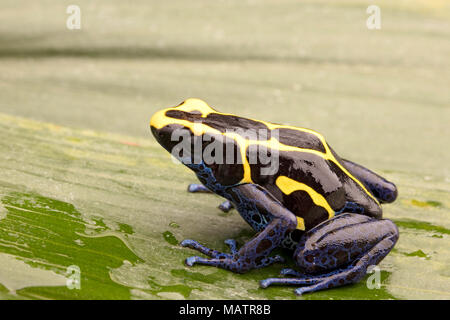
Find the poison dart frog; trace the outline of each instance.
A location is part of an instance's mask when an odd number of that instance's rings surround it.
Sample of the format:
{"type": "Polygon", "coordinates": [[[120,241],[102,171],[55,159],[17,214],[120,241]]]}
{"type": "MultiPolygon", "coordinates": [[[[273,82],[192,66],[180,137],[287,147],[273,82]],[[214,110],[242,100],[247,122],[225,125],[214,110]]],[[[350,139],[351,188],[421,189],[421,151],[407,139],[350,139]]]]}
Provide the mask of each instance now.
{"type": "Polygon", "coordinates": [[[235,208],[243,218],[257,232],[254,237],[239,248],[235,240],[229,239],[224,241],[230,248],[230,253],[219,252],[190,239],[182,241],[181,246],[196,250],[209,257],[193,256],[184,260],[187,266],[198,264],[213,266],[241,273],[283,261],[283,257],[270,255],[278,247],[294,250],[293,257],[297,269],[282,269],[280,277],[261,280],[260,287],[265,288],[271,285],[295,285],[297,295],[359,282],[364,277],[369,266],[378,264],[393,248],[399,237],[398,229],[391,220],[382,219],[381,203],[391,203],[396,199],[398,191],[395,185],[367,168],[338,156],[321,134],[309,129],[272,123],[219,112],[200,99],[188,99],[179,105],[158,111],[152,116],[150,124],[151,130],[159,144],[194,172],[201,183],[188,185],[188,192],[208,192],[217,194],[227,200],[219,207],[225,211],[235,208]],[[199,151],[206,151],[213,143],[227,151],[222,154],[212,154],[216,162],[196,156],[194,148],[199,144],[199,151]],[[264,149],[268,154],[277,154],[277,168],[270,173],[268,161],[260,161],[257,153],[264,149]],[[181,134],[174,134],[181,131],[191,140],[188,148],[178,154],[181,134]],[[252,138],[243,133],[258,132],[252,138]],[[225,159],[232,150],[232,156],[225,159]]]}

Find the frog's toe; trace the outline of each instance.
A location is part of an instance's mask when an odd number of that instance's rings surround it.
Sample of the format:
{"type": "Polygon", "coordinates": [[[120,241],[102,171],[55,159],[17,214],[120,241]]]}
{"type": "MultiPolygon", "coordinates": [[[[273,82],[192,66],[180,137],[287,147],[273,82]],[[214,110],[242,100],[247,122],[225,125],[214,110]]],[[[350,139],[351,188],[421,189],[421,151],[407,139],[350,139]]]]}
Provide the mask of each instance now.
{"type": "Polygon", "coordinates": [[[185,264],[190,267],[192,267],[200,257],[196,256],[192,256],[185,259],[185,264]]]}
{"type": "Polygon", "coordinates": [[[280,275],[284,275],[291,276],[301,277],[302,275],[303,274],[291,268],[285,268],[280,271],[280,275]]]}
{"type": "Polygon", "coordinates": [[[203,185],[201,184],[189,184],[187,190],[191,193],[211,193],[211,191],[203,185]]]}
{"type": "Polygon", "coordinates": [[[260,286],[264,288],[265,288],[271,285],[309,285],[314,284],[320,282],[320,279],[316,278],[268,278],[260,281],[260,286]]]}
{"type": "Polygon", "coordinates": [[[228,245],[230,249],[231,253],[233,253],[233,254],[237,252],[237,244],[235,240],[233,239],[228,239],[224,241],[226,245],[228,245]]]}
{"type": "Polygon", "coordinates": [[[180,245],[184,247],[188,247],[192,249],[198,250],[199,251],[204,248],[209,250],[209,249],[200,244],[198,241],[190,239],[186,239],[182,241],[181,240],[180,245]]]}
{"type": "Polygon", "coordinates": [[[195,264],[200,264],[207,265],[218,266],[219,262],[223,261],[225,259],[229,257],[224,255],[222,257],[218,258],[208,259],[210,258],[205,258],[198,256],[192,256],[185,259],[185,264],[190,267],[191,267],[195,264]]]}
{"type": "Polygon", "coordinates": [[[327,286],[322,283],[318,283],[313,285],[301,287],[294,290],[294,293],[299,296],[300,296],[306,293],[310,293],[321,290],[325,289],[326,287],[327,286]]]}
{"type": "Polygon", "coordinates": [[[189,239],[186,239],[180,242],[180,244],[181,246],[186,247],[195,248],[199,243],[197,241],[189,239]]]}
{"type": "Polygon", "coordinates": [[[229,201],[225,201],[219,205],[218,208],[222,211],[226,213],[230,211],[230,210],[234,208],[233,204],[229,201]]]}
{"type": "Polygon", "coordinates": [[[301,287],[296,289],[295,288],[294,292],[297,296],[301,296],[304,292],[305,294],[305,289],[309,287],[301,287]]]}
{"type": "Polygon", "coordinates": [[[270,286],[271,282],[270,280],[271,280],[269,277],[268,279],[260,280],[260,282],[259,283],[261,288],[268,288],[266,287],[270,286]]]}
{"type": "Polygon", "coordinates": [[[297,296],[301,296],[306,293],[310,293],[321,290],[325,289],[326,288],[322,286],[319,284],[308,286],[298,288],[294,290],[294,292],[297,296]]]}
{"type": "Polygon", "coordinates": [[[188,247],[192,249],[196,250],[210,257],[215,258],[227,258],[229,255],[218,251],[213,249],[208,248],[204,246],[198,242],[194,240],[188,239],[181,241],[180,245],[184,247],[188,247]]]}

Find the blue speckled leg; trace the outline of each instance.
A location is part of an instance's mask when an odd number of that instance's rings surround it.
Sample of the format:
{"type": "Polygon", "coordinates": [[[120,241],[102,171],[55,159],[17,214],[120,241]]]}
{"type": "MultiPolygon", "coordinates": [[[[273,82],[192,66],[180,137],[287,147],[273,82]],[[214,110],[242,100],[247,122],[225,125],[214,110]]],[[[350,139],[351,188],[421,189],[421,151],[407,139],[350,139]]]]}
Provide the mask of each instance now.
{"type": "Polygon", "coordinates": [[[398,231],[395,225],[389,220],[379,220],[361,215],[345,213],[323,223],[306,233],[300,242],[294,254],[297,264],[303,272],[299,272],[291,269],[283,269],[280,274],[294,276],[294,278],[271,278],[260,281],[260,285],[264,288],[270,285],[303,285],[294,292],[299,295],[308,292],[312,292],[358,282],[364,277],[369,266],[378,264],[392,249],[398,238],[398,231]]]}
{"type": "Polygon", "coordinates": [[[276,262],[282,262],[283,258],[279,256],[269,257],[269,255],[273,249],[279,246],[285,235],[295,227],[289,220],[276,218],[261,232],[254,238],[248,242],[237,252],[235,241],[229,239],[225,242],[231,247],[231,254],[223,253],[208,248],[193,240],[185,240],[181,242],[181,246],[189,247],[209,256],[213,258],[212,259],[195,256],[187,258],[185,262],[189,267],[195,264],[201,264],[208,265],[230,270],[234,272],[243,273],[253,269],[264,267],[276,262]]]}
{"type": "Polygon", "coordinates": [[[231,246],[231,254],[223,253],[207,248],[195,241],[191,240],[186,240],[181,243],[182,246],[187,246],[211,257],[211,259],[196,256],[187,258],[185,263],[189,266],[196,264],[201,264],[208,265],[230,270],[234,272],[243,273],[256,268],[260,268],[282,260],[280,256],[269,257],[270,253],[281,244],[285,237],[297,227],[297,219],[295,215],[281,204],[277,199],[260,186],[251,184],[244,184],[229,188],[223,195],[235,203],[239,212],[250,225],[254,226],[255,230],[259,231],[256,236],[246,243],[236,252],[236,243],[231,240],[227,240],[227,244],[231,246]]]}

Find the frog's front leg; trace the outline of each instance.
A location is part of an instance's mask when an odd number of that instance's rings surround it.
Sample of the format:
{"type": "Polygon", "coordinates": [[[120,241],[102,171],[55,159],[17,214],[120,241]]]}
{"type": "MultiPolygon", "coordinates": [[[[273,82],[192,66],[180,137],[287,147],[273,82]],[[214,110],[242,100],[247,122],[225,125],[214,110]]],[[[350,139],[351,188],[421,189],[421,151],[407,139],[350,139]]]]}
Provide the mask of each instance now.
{"type": "MultiPolygon", "coordinates": [[[[279,246],[288,228],[288,223],[281,219],[274,219],[268,226],[253,239],[244,245],[240,250],[232,249],[230,254],[220,252],[216,250],[210,249],[193,240],[188,239],[181,242],[181,246],[189,247],[211,257],[212,258],[206,258],[195,256],[187,258],[185,262],[189,267],[195,264],[201,264],[214,266],[240,273],[246,272],[252,269],[264,267],[276,262],[282,262],[283,260],[280,256],[268,257],[272,250],[279,246]]],[[[233,240],[229,239],[226,241],[230,242],[233,240]]]]}
{"type": "Polygon", "coordinates": [[[301,240],[294,254],[297,265],[302,272],[295,271],[290,269],[284,269],[281,274],[294,276],[294,278],[270,278],[260,282],[263,288],[273,284],[284,285],[297,285],[304,286],[295,290],[296,294],[300,295],[307,292],[312,292],[358,282],[364,277],[369,266],[378,264],[393,248],[398,238],[398,229],[391,220],[378,220],[364,215],[345,213],[321,224],[307,232],[301,240]]]}
{"type": "Polygon", "coordinates": [[[185,263],[189,266],[196,264],[201,264],[214,266],[240,273],[246,272],[252,269],[264,267],[276,262],[282,262],[281,256],[269,257],[272,250],[279,246],[288,233],[294,230],[297,225],[297,220],[294,214],[287,209],[277,200],[264,190],[252,184],[247,184],[233,188],[232,194],[239,198],[239,204],[248,208],[252,208],[253,212],[245,212],[249,216],[270,215],[271,219],[269,223],[251,240],[246,243],[237,251],[234,240],[227,240],[227,244],[231,246],[231,253],[229,254],[210,249],[193,240],[185,240],[181,242],[181,245],[197,250],[212,258],[205,258],[197,256],[187,258],[185,263]]]}

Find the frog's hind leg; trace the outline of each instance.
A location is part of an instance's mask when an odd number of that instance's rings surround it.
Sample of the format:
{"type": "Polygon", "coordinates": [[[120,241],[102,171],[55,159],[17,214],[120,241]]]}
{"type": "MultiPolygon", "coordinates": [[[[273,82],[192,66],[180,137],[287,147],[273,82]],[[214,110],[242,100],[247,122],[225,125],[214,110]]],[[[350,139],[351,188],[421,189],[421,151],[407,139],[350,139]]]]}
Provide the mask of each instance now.
{"type": "Polygon", "coordinates": [[[299,295],[308,292],[312,292],[358,282],[364,277],[369,266],[378,264],[393,248],[398,238],[398,230],[394,223],[389,220],[379,220],[362,215],[345,213],[323,223],[307,232],[300,241],[294,255],[297,264],[303,272],[299,272],[289,269],[284,269],[281,274],[293,276],[295,278],[270,278],[261,281],[260,285],[264,288],[272,284],[285,285],[302,285],[294,292],[299,295]]]}
{"type": "MultiPolygon", "coordinates": [[[[193,193],[214,193],[202,184],[189,184],[188,187],[188,192],[193,193]]],[[[223,202],[217,207],[222,211],[225,212],[225,213],[230,211],[230,210],[234,208],[233,204],[229,201],[228,200],[223,202]]]]}
{"type": "Polygon", "coordinates": [[[364,167],[348,160],[342,159],[343,164],[350,172],[353,175],[369,188],[372,194],[382,203],[389,203],[393,202],[397,198],[398,192],[396,187],[394,183],[388,181],[379,175],[364,167]]]}

